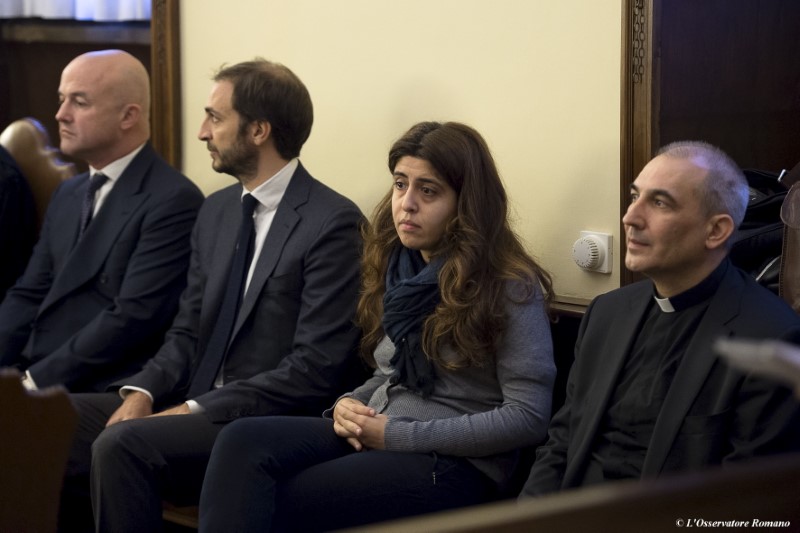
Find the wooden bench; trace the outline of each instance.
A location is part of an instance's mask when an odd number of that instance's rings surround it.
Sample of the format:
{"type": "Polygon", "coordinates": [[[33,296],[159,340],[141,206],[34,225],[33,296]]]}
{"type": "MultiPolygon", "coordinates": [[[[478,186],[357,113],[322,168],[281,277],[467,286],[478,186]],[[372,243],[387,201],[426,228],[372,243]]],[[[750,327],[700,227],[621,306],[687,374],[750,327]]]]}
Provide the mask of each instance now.
{"type": "Polygon", "coordinates": [[[761,459],[745,464],[667,477],[651,481],[629,481],[606,484],[518,502],[513,500],[352,529],[347,531],[367,533],[406,533],[412,531],[431,533],[527,533],[531,532],[570,533],[581,531],[627,533],[675,533],[689,527],[731,531],[746,529],[764,530],[770,521],[780,525],[774,531],[800,531],[800,453],[761,459]]]}
{"type": "Polygon", "coordinates": [[[78,421],[78,417],[70,402],[65,389],[59,387],[30,392],[23,389],[18,371],[8,369],[0,369],[0,489],[0,531],[17,532],[33,531],[38,532],[56,531],[60,495],[64,472],[72,440],[78,421]]]}

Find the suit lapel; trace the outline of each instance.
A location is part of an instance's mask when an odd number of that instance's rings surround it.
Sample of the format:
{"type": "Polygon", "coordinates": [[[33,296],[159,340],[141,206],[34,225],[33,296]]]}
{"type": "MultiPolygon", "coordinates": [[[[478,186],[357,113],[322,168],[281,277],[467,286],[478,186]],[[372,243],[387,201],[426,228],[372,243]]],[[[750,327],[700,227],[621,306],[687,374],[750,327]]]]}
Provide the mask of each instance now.
{"type": "MultiPolygon", "coordinates": [[[[48,294],[41,307],[40,312],[72,291],[97,275],[114,243],[130,217],[147,198],[147,194],[142,192],[142,184],[155,158],[155,153],[149,145],[145,146],[123,172],[81,240],[74,246],[61,271],[54,281],[52,289],[48,294]]],[[[70,223],[74,224],[73,243],[77,236],[78,226],[80,222],[80,206],[89,182],[87,174],[86,183],[76,189],[76,208],[70,211],[70,223]]]]}
{"type": "Polygon", "coordinates": [[[712,344],[717,337],[724,335],[725,331],[722,327],[738,315],[740,307],[741,289],[741,281],[737,278],[736,269],[731,264],[716,293],[713,297],[698,329],[688,347],[666,396],[659,415],[654,427],[650,445],[642,469],[642,477],[654,477],[661,471],[674,441],[690,409],[718,358],[713,351],[712,344]]]}
{"type": "MultiPolygon", "coordinates": [[[[218,220],[214,221],[216,228],[206,228],[214,234],[215,240],[211,255],[211,262],[208,268],[207,285],[204,291],[204,299],[208,302],[203,304],[204,317],[215,321],[227,286],[241,223],[241,200],[242,190],[241,186],[232,186],[224,192],[227,196],[222,206],[218,220]]],[[[208,329],[209,333],[213,328],[213,323],[208,329]]]]}
{"type": "Polygon", "coordinates": [[[272,275],[285,246],[292,232],[301,219],[296,209],[301,205],[305,204],[308,200],[311,178],[302,165],[298,165],[278,207],[257,261],[256,267],[238,314],[231,337],[233,339],[255,306],[267,280],[272,275]]]}
{"type": "MultiPolygon", "coordinates": [[[[615,310],[611,322],[600,318],[612,339],[607,342],[605,352],[607,359],[593,366],[597,371],[594,381],[588,384],[578,384],[590,386],[590,390],[586,395],[584,405],[579,406],[584,412],[571,440],[577,446],[574,454],[575,460],[570,461],[565,472],[565,483],[577,475],[581,475],[600,424],[608,408],[608,404],[628,354],[639,330],[648,305],[652,296],[652,289],[650,283],[642,283],[636,291],[629,299],[626,307],[615,310]]],[[[597,346],[581,346],[582,357],[597,355],[597,346]]]]}
{"type": "Polygon", "coordinates": [[[79,186],[73,189],[68,200],[69,208],[64,210],[63,220],[58,220],[58,224],[63,224],[63,228],[57,228],[55,232],[59,233],[63,230],[64,234],[70,238],[61,240],[57,245],[63,253],[62,257],[67,256],[75,246],[79,233],[82,202],[88,188],[90,175],[87,171],[78,178],[84,181],[79,186]]]}

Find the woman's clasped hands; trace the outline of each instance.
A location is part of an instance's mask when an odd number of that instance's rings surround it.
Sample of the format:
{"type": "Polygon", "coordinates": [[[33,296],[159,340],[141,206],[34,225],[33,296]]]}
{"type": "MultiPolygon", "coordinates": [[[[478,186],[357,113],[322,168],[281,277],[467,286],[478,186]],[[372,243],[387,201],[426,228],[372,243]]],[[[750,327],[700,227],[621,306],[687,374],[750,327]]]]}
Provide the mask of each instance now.
{"type": "Polygon", "coordinates": [[[384,432],[388,416],[378,413],[372,408],[368,407],[361,402],[351,397],[347,397],[339,400],[335,405],[333,415],[335,433],[339,436],[346,439],[351,446],[358,451],[366,449],[384,449],[384,432]]]}

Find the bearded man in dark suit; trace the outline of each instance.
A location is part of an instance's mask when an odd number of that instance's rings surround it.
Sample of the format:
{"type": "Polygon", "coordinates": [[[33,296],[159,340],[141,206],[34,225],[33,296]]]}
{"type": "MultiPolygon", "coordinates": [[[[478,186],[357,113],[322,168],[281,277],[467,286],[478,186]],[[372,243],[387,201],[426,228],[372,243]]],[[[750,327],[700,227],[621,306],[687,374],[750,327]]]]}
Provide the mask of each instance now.
{"type": "Polygon", "coordinates": [[[88,472],[91,445],[91,493],[96,528],[100,531],[155,531],[161,528],[162,498],[181,504],[197,503],[205,469],[216,436],[226,423],[244,416],[283,414],[317,414],[364,376],[356,354],[359,332],[352,322],[358,293],[361,212],[352,202],[314,179],[297,159],[311,129],[313,114],[309,93],[297,76],[284,66],[260,59],[223,68],[215,77],[198,138],[208,145],[214,170],[234,176],[239,182],[211,195],[203,205],[192,235],[192,253],[187,286],[176,318],[161,349],[142,371],[117,383],[118,392],[96,395],[74,395],[74,402],[82,416],[68,470],[68,486],[88,472]]]}

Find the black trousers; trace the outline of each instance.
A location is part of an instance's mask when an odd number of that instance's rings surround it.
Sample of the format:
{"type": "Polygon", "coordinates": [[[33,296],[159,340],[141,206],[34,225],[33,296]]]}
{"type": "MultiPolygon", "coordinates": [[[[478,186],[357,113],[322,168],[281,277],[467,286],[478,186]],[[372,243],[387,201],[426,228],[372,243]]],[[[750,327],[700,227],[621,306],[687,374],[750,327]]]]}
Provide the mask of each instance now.
{"type": "Polygon", "coordinates": [[[374,450],[357,452],[333,431],[331,419],[298,417],[257,417],[237,420],[228,425],[217,439],[207,471],[200,502],[200,532],[296,531],[300,532],[325,531],[486,502],[494,496],[491,481],[466,459],[427,453],[409,453],[374,450]]]}
{"type": "Polygon", "coordinates": [[[79,426],[69,460],[62,499],[62,531],[79,530],[79,527],[67,527],[80,510],[76,503],[81,498],[86,506],[89,485],[95,526],[98,531],[111,532],[141,531],[156,532],[163,528],[162,513],[162,500],[166,499],[178,505],[196,504],[199,499],[204,473],[215,440],[224,425],[211,423],[204,415],[181,415],[147,418],[127,421],[105,428],[106,421],[121,404],[118,393],[70,395],[80,416],[79,426]],[[71,510],[65,509],[65,502],[73,506],[71,510]]]}

